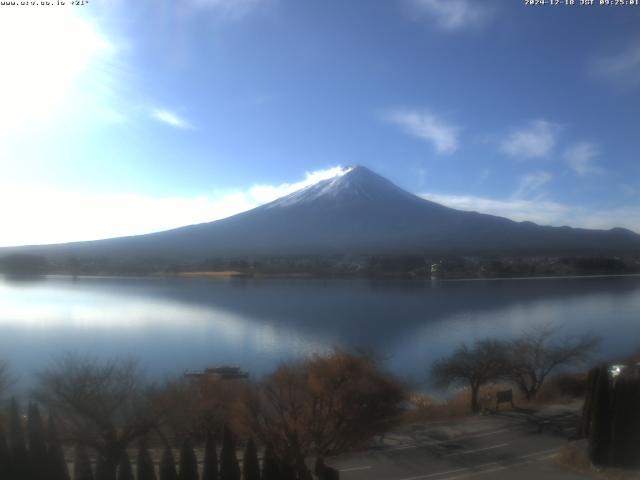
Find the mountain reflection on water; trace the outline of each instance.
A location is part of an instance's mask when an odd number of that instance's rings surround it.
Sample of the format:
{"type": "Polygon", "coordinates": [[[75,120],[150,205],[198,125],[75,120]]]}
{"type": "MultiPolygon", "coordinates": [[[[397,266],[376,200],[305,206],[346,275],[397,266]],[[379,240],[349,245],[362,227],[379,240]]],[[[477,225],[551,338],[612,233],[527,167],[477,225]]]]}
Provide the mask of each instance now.
{"type": "Polygon", "coordinates": [[[556,325],[564,336],[590,332],[603,336],[600,356],[620,356],[640,348],[640,277],[570,278],[442,282],[299,279],[214,279],[82,277],[75,279],[52,276],[38,282],[16,282],[6,279],[0,283],[0,355],[9,359],[13,369],[27,384],[32,372],[42,368],[54,357],[66,351],[99,356],[124,355],[138,358],[149,373],[157,377],[216,364],[235,364],[257,376],[270,372],[280,361],[328,350],[335,346],[373,350],[386,357],[389,370],[416,382],[424,381],[431,361],[448,353],[461,342],[489,336],[508,338],[537,325],[556,325]]]}

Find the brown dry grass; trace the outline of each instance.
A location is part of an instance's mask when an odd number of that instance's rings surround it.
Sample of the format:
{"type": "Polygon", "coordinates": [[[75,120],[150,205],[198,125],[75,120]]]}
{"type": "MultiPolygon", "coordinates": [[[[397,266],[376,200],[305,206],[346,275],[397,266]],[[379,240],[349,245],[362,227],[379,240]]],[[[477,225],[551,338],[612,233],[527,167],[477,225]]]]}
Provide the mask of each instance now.
{"type": "Polygon", "coordinates": [[[586,453],[586,442],[568,444],[561,448],[558,454],[555,458],[555,461],[563,466],[584,474],[588,474],[594,478],[604,480],[640,480],[640,472],[634,471],[610,468],[606,469],[599,469],[591,465],[586,453]]]}
{"type": "Polygon", "coordinates": [[[563,465],[582,472],[591,472],[593,469],[585,453],[584,448],[580,448],[577,444],[568,444],[562,447],[555,458],[557,462],[563,465]]]}
{"type": "Polygon", "coordinates": [[[565,404],[585,397],[587,385],[587,373],[564,373],[552,377],[545,383],[535,399],[533,403],[536,405],[565,404]]]}
{"type": "MultiPolygon", "coordinates": [[[[412,408],[405,414],[405,423],[428,422],[460,417],[471,415],[471,395],[469,389],[462,389],[446,400],[438,400],[427,394],[421,393],[417,393],[411,396],[410,401],[412,408]]],[[[511,388],[507,386],[496,384],[491,384],[481,388],[479,398],[481,413],[484,414],[495,410],[496,391],[511,388]]],[[[500,410],[511,409],[511,406],[507,404],[500,404],[500,410]]],[[[514,398],[516,406],[518,405],[518,395],[514,390],[514,398]]]]}
{"type": "MultiPolygon", "coordinates": [[[[549,405],[568,405],[584,397],[586,386],[586,373],[574,373],[572,374],[560,374],[550,378],[540,391],[535,399],[530,402],[515,388],[509,384],[499,383],[483,386],[480,390],[480,405],[482,414],[496,411],[496,403],[497,391],[511,389],[513,392],[514,404],[516,408],[537,408],[549,405]]],[[[438,400],[426,393],[415,393],[410,397],[411,409],[405,414],[405,423],[429,422],[471,415],[471,397],[469,389],[461,389],[447,400],[438,400]]],[[[499,409],[503,411],[512,409],[510,404],[500,404],[499,409]]]]}

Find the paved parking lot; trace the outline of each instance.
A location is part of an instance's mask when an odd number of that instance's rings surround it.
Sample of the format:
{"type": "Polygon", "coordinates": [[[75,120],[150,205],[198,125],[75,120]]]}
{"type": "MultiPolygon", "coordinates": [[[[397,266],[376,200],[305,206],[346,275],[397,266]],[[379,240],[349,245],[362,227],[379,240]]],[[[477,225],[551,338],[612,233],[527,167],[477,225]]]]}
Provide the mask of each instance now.
{"type": "Polygon", "coordinates": [[[387,480],[452,480],[475,477],[497,479],[549,479],[568,480],[589,478],[560,466],[552,459],[575,431],[577,419],[575,407],[550,409],[543,412],[509,411],[484,417],[475,417],[413,426],[395,434],[386,437],[383,444],[365,452],[337,457],[328,462],[341,471],[341,478],[348,480],[374,479],[387,480]]]}

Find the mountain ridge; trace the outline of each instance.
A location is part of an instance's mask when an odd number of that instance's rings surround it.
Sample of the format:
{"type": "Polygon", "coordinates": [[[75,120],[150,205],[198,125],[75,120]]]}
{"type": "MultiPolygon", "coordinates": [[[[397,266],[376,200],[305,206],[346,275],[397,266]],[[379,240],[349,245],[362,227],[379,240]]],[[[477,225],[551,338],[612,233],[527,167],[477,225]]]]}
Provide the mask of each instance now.
{"type": "Polygon", "coordinates": [[[171,261],[200,261],[208,258],[265,255],[398,254],[505,256],[640,254],[640,235],[626,229],[595,230],[579,228],[543,226],[528,222],[518,222],[502,217],[450,208],[407,192],[383,177],[362,166],[356,166],[335,177],[321,181],[256,208],[222,219],[149,234],[101,240],[52,245],[0,248],[0,255],[11,253],[34,253],[46,256],[111,257],[120,259],[161,258],[171,261]]]}

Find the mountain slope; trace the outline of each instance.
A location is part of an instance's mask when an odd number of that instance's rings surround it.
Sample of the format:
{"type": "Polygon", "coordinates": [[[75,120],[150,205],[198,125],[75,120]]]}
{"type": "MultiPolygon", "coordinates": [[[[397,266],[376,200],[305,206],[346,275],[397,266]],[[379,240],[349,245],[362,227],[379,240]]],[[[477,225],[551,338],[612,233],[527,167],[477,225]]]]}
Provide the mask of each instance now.
{"type": "Polygon", "coordinates": [[[410,194],[364,167],[355,167],[343,175],[326,180],[254,209],[225,219],[152,234],[97,241],[34,247],[21,247],[19,251],[44,254],[50,256],[73,255],[80,257],[112,257],[120,259],[157,257],[169,260],[192,261],[221,256],[352,253],[359,254],[379,254],[422,253],[436,255],[556,255],[640,253],[640,236],[626,229],[594,230],[539,226],[529,222],[516,222],[500,217],[451,209],[410,194]]]}

